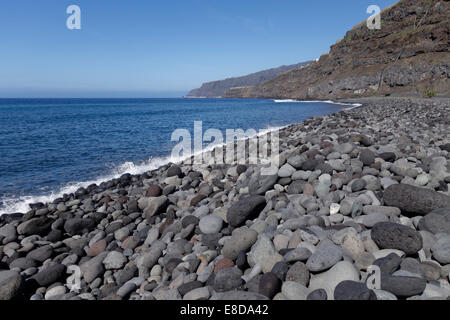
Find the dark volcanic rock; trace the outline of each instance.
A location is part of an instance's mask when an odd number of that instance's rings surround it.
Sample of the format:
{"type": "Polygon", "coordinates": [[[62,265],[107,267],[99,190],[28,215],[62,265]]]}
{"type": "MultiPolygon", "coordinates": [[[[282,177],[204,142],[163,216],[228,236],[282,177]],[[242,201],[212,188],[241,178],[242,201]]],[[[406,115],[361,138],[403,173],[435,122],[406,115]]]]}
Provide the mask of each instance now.
{"type": "Polygon", "coordinates": [[[23,270],[37,266],[37,262],[35,260],[25,257],[21,257],[23,258],[18,258],[12,261],[9,265],[9,267],[10,269],[19,268],[22,270],[23,270]]]}
{"type": "Polygon", "coordinates": [[[95,221],[91,219],[87,218],[86,219],[82,218],[74,218],[67,220],[64,225],[64,230],[69,234],[73,236],[73,235],[82,234],[90,231],[94,229],[95,227],[95,221]]]}
{"type": "Polygon", "coordinates": [[[364,165],[369,166],[375,162],[375,155],[372,151],[368,149],[363,149],[365,150],[362,150],[359,157],[361,161],[364,165]]]}
{"type": "Polygon", "coordinates": [[[255,195],[262,195],[264,194],[274,186],[277,181],[278,177],[278,175],[261,175],[258,171],[258,173],[253,175],[250,180],[249,183],[249,190],[250,194],[255,195]]]}
{"type": "Polygon", "coordinates": [[[238,175],[242,174],[242,173],[246,172],[247,168],[247,166],[245,165],[240,164],[236,167],[236,171],[238,175]]]}
{"type": "Polygon", "coordinates": [[[308,294],[307,299],[307,300],[314,301],[322,301],[327,300],[327,294],[326,290],[322,289],[317,289],[308,294]]]}
{"type": "Polygon", "coordinates": [[[0,271],[0,300],[9,300],[13,299],[18,296],[21,292],[23,288],[23,279],[21,275],[15,271],[0,271]]]}
{"type": "Polygon", "coordinates": [[[334,294],[334,299],[337,300],[377,300],[376,295],[373,290],[368,289],[364,283],[353,281],[343,281],[338,284],[335,289],[334,294]]]}
{"type": "Polygon", "coordinates": [[[38,218],[34,218],[26,221],[21,224],[17,227],[17,231],[19,234],[27,236],[32,235],[42,235],[40,236],[46,235],[49,231],[51,226],[54,221],[55,220],[48,218],[44,217],[40,217],[38,218]]]}
{"type": "Polygon", "coordinates": [[[275,264],[271,272],[275,274],[280,280],[285,281],[287,273],[289,269],[289,265],[285,262],[284,261],[280,261],[275,264]]]}
{"type": "Polygon", "coordinates": [[[384,193],[384,200],[386,205],[401,208],[403,215],[425,215],[436,209],[450,207],[450,196],[445,195],[432,190],[413,186],[405,184],[396,184],[387,188],[384,193]]]}
{"type": "Polygon", "coordinates": [[[398,249],[403,251],[407,254],[414,254],[418,252],[423,246],[422,239],[420,233],[409,227],[402,225],[390,222],[383,222],[375,224],[371,231],[371,237],[380,248],[385,249],[398,249]]]}
{"type": "Polygon", "coordinates": [[[259,293],[269,298],[273,298],[281,289],[281,285],[282,283],[280,279],[273,273],[272,272],[268,272],[268,273],[263,274],[261,278],[260,277],[259,289],[259,293]]]}
{"type": "Polygon", "coordinates": [[[440,146],[441,150],[446,150],[444,151],[450,152],[450,143],[445,144],[440,146]]]}
{"type": "Polygon", "coordinates": [[[245,251],[240,251],[236,259],[236,265],[239,269],[244,270],[248,267],[247,256],[247,255],[245,251]]]}
{"type": "Polygon", "coordinates": [[[260,196],[254,195],[242,199],[233,204],[228,210],[227,215],[227,220],[230,226],[235,227],[242,225],[245,221],[256,217],[263,210],[266,205],[266,201],[264,197],[260,196]]]}
{"type": "Polygon", "coordinates": [[[399,276],[390,276],[381,274],[381,289],[388,291],[399,297],[408,297],[422,294],[425,289],[426,285],[426,280],[422,278],[415,277],[399,276]]]}
{"type": "Polygon", "coordinates": [[[22,219],[24,215],[25,214],[19,213],[14,213],[12,214],[6,214],[0,215],[0,225],[2,225],[4,223],[9,223],[13,221],[18,221],[22,219]]]}

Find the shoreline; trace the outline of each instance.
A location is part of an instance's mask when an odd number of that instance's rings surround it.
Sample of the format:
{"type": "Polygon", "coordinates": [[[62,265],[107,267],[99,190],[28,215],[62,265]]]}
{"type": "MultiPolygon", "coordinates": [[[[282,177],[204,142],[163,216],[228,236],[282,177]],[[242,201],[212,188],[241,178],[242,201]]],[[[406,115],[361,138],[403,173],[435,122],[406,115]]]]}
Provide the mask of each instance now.
{"type": "MultiPolygon", "coordinates": [[[[140,169],[137,171],[135,163],[126,162],[115,169],[119,170],[123,167],[128,166],[132,167],[128,171],[111,175],[107,177],[100,177],[86,181],[74,182],[68,182],[65,186],[53,191],[49,194],[45,195],[41,195],[21,196],[19,199],[24,199],[21,205],[16,205],[16,207],[22,207],[40,203],[49,204],[66,194],[73,196],[78,189],[87,187],[94,184],[98,185],[110,182],[119,178],[125,174],[139,175],[146,173],[140,169]],[[31,199],[36,199],[36,201],[31,201],[31,199]],[[132,171],[140,173],[132,173],[132,171]]],[[[337,112],[350,110],[359,108],[363,108],[371,103],[381,100],[389,99],[410,99],[420,101],[429,99],[413,97],[381,97],[375,96],[371,97],[344,99],[339,99],[335,101],[328,100],[324,101],[320,100],[302,101],[304,100],[284,99],[278,101],[297,103],[328,103],[338,105],[348,105],[353,107],[338,111],[337,112]]],[[[170,154],[168,156],[152,158],[143,162],[149,167],[155,167],[147,171],[154,171],[171,163],[177,164],[186,160],[186,158],[172,158],[170,154]],[[161,164],[153,164],[154,161],[161,164]]],[[[0,213],[0,216],[20,213],[24,214],[31,209],[14,212],[8,212],[0,213]]],[[[273,130],[282,130],[288,127],[300,123],[294,123],[281,127],[276,127],[266,132],[267,133],[273,130]]],[[[441,99],[450,101],[450,97],[437,97],[436,99],[441,99]]],[[[269,98],[265,100],[272,100],[276,102],[276,99],[269,98]]],[[[17,199],[10,199],[11,202],[16,202],[17,199]]],[[[208,150],[204,150],[200,153],[208,152],[208,150]]]]}
{"type": "MultiPolygon", "coordinates": [[[[137,165],[131,162],[126,162],[115,168],[114,171],[118,171],[119,173],[112,172],[104,177],[98,177],[84,181],[79,181],[69,182],[62,187],[51,191],[49,194],[22,196],[18,198],[9,198],[5,200],[5,207],[23,208],[24,209],[13,210],[10,212],[0,212],[0,216],[4,215],[21,213],[24,214],[30,210],[29,205],[40,203],[46,204],[51,203],[65,194],[72,196],[78,189],[87,187],[94,184],[98,185],[109,182],[116,179],[125,174],[139,175],[149,171],[157,170],[161,167],[171,163],[179,163],[185,161],[188,157],[183,158],[179,157],[174,158],[170,155],[165,156],[153,157],[147,160],[142,161],[142,163],[137,165]],[[148,170],[144,171],[145,170],[141,167],[148,168],[148,170]]],[[[328,103],[338,105],[350,105],[356,107],[360,106],[360,104],[350,103],[344,103],[329,101],[297,101],[295,102],[314,103],[328,103]]],[[[281,130],[296,123],[291,124],[279,127],[271,127],[267,129],[260,129],[257,135],[261,135],[261,130],[263,135],[275,130],[281,130]]],[[[199,153],[206,153],[211,150],[204,149],[199,153]]],[[[243,140],[247,140],[249,138],[243,138],[243,140]]],[[[344,110],[350,110],[351,108],[349,108],[344,110]]],[[[195,156],[198,154],[194,154],[191,156],[195,156]]],[[[197,98],[204,98],[202,97],[194,97],[197,98]]],[[[272,99],[264,99],[267,100],[274,100],[272,99]]],[[[220,99],[218,96],[216,99],[220,99]]]]}

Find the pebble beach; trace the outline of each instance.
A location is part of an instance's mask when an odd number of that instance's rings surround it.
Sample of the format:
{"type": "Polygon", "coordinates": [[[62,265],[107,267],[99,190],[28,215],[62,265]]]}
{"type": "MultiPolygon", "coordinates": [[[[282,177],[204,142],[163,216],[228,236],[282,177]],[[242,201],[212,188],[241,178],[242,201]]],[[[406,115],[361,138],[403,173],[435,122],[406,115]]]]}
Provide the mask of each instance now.
{"type": "Polygon", "coordinates": [[[348,103],[361,103],[360,107],[310,119],[284,128],[279,132],[280,148],[278,173],[269,176],[261,174],[262,166],[251,164],[191,165],[184,162],[166,165],[156,170],[137,175],[124,174],[120,178],[83,188],[48,203],[32,203],[29,211],[0,216],[0,300],[343,300],[445,300],[450,298],[450,98],[427,99],[383,97],[341,101],[348,103]],[[379,270],[379,286],[375,288],[367,283],[373,269],[379,270]]]}

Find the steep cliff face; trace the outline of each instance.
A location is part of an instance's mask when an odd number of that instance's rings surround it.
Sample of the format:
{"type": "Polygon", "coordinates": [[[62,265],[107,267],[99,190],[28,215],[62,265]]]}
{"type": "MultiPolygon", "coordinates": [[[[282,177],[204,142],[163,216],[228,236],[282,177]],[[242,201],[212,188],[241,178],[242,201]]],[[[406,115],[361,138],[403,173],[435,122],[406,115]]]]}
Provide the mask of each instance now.
{"type": "Polygon", "coordinates": [[[310,63],[310,61],[306,62],[293,65],[283,66],[276,68],[265,70],[244,76],[240,77],[230,78],[223,80],[216,81],[205,83],[200,88],[192,90],[188,93],[187,97],[220,97],[224,96],[227,91],[232,88],[238,87],[253,86],[263,83],[276,77],[282,73],[296,69],[304,66],[310,63]]]}
{"type": "Polygon", "coordinates": [[[364,21],[346,33],[344,38],[331,47],[330,52],[324,55],[317,61],[304,68],[288,72],[257,86],[231,89],[226,93],[225,97],[253,97],[307,99],[330,99],[392,94],[407,94],[422,95],[425,89],[441,94],[450,94],[450,44],[449,40],[450,26],[449,22],[450,12],[450,1],[426,0],[402,0],[381,12],[381,30],[370,30],[364,21]]]}

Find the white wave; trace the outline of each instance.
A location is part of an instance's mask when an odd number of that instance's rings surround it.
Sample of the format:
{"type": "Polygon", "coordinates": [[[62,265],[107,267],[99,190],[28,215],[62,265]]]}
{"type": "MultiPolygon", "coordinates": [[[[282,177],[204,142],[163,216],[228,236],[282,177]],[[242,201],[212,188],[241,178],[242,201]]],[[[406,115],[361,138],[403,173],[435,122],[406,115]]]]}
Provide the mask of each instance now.
{"type": "MultiPolygon", "coordinates": [[[[29,205],[35,203],[49,203],[61,197],[65,194],[70,194],[75,192],[80,188],[85,188],[93,184],[98,184],[118,178],[124,174],[128,173],[134,175],[140,174],[157,169],[169,163],[180,163],[188,159],[201,153],[212,151],[214,148],[226,145],[226,143],[209,146],[191,155],[183,156],[178,156],[154,157],[142,163],[138,164],[131,162],[126,162],[116,167],[108,174],[89,181],[77,182],[71,182],[59,189],[44,195],[34,195],[15,197],[7,197],[0,200],[0,202],[4,204],[0,208],[0,215],[19,212],[24,213],[30,210],[29,205]]],[[[259,130],[256,136],[261,136],[273,131],[285,128],[286,126],[280,127],[269,127],[259,130]]],[[[246,139],[256,137],[254,136],[243,138],[246,139]]]]}
{"type": "Polygon", "coordinates": [[[349,110],[362,106],[362,104],[354,103],[356,104],[347,103],[337,102],[330,100],[298,100],[290,99],[276,100],[275,98],[274,102],[279,103],[325,103],[337,105],[352,106],[349,108],[343,109],[345,110],[349,110]]]}
{"type": "Polygon", "coordinates": [[[154,157],[140,164],[136,164],[132,162],[126,162],[113,169],[110,173],[92,180],[80,182],[70,182],[61,188],[44,195],[34,196],[28,196],[12,197],[0,199],[3,205],[0,209],[0,215],[18,212],[26,212],[30,210],[29,204],[41,202],[44,203],[48,203],[64,195],[73,193],[80,188],[85,188],[93,184],[99,185],[103,182],[118,178],[125,173],[129,173],[134,175],[139,174],[156,169],[170,162],[176,163],[184,159],[180,158],[168,157],[154,157]]]}
{"type": "Polygon", "coordinates": [[[273,102],[280,103],[293,103],[300,102],[302,101],[298,101],[293,99],[284,99],[278,100],[276,99],[272,101],[275,101],[273,102]]]}

